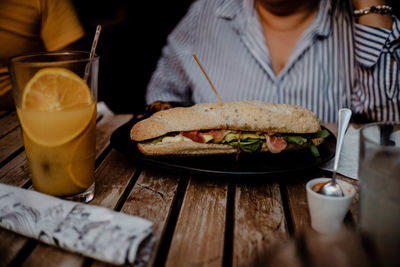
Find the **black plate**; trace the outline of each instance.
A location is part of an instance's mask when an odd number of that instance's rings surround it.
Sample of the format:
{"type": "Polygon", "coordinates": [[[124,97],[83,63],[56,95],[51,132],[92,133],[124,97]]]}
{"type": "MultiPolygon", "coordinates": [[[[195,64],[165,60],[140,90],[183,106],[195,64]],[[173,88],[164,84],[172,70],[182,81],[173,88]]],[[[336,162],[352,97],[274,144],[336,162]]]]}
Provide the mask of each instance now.
{"type": "Polygon", "coordinates": [[[130,129],[136,121],[133,120],[116,129],[112,135],[110,140],[112,147],[126,155],[129,159],[138,161],[155,166],[177,170],[193,172],[212,175],[232,175],[236,176],[249,175],[257,176],[262,175],[280,174],[301,171],[315,167],[330,160],[335,155],[336,138],[330,131],[330,135],[319,147],[320,157],[317,158],[312,155],[309,149],[301,151],[294,151],[284,152],[277,154],[264,153],[260,154],[249,154],[241,153],[237,162],[234,155],[205,156],[175,157],[151,157],[143,155],[138,149],[135,142],[130,139],[130,129]]]}

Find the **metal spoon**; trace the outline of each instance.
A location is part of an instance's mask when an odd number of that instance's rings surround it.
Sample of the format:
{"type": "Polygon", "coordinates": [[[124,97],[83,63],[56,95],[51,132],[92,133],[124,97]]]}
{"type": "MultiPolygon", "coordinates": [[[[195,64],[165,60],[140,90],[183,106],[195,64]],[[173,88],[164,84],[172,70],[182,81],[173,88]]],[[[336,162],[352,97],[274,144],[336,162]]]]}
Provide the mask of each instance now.
{"type": "Polygon", "coordinates": [[[334,197],[344,196],[343,190],[341,188],[336,182],[336,176],[340,155],[341,150],[345,133],[352,113],[350,109],[340,109],[339,112],[338,133],[338,137],[336,146],[336,150],[333,169],[333,173],[331,182],[326,184],[321,188],[320,193],[327,196],[336,196],[334,197]]]}

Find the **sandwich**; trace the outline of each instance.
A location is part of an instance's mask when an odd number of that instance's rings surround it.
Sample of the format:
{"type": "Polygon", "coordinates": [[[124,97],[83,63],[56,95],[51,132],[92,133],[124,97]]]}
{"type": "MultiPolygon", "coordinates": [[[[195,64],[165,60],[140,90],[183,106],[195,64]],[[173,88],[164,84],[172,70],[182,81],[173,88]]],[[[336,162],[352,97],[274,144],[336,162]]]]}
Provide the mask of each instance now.
{"type": "Polygon", "coordinates": [[[305,108],[293,105],[280,104],[255,101],[239,101],[235,102],[202,103],[189,107],[177,107],[157,112],[148,118],[137,122],[132,128],[130,134],[131,139],[137,143],[138,148],[143,154],[153,156],[177,156],[202,155],[252,153],[268,152],[273,153],[279,153],[292,150],[308,149],[316,156],[320,156],[317,148],[330,133],[326,130],[321,130],[320,121],[313,112],[305,108]]]}

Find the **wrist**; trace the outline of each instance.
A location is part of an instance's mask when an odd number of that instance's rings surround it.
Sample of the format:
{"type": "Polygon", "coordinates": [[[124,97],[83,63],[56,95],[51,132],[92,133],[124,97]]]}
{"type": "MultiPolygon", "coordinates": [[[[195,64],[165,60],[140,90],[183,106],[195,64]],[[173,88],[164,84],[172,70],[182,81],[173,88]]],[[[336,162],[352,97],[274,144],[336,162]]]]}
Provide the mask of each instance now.
{"type": "Polygon", "coordinates": [[[392,7],[386,5],[386,1],[382,0],[353,0],[353,4],[354,8],[353,10],[353,14],[357,23],[366,25],[376,27],[391,29],[393,21],[391,14],[392,14],[392,7]]]}
{"type": "Polygon", "coordinates": [[[374,6],[366,7],[362,9],[358,9],[353,11],[353,14],[355,17],[357,19],[362,16],[371,15],[369,14],[386,15],[391,15],[392,13],[392,7],[385,5],[378,5],[374,6]]]}
{"type": "Polygon", "coordinates": [[[365,8],[378,5],[386,5],[386,1],[384,0],[352,0],[353,8],[353,10],[356,10],[365,8]]]}

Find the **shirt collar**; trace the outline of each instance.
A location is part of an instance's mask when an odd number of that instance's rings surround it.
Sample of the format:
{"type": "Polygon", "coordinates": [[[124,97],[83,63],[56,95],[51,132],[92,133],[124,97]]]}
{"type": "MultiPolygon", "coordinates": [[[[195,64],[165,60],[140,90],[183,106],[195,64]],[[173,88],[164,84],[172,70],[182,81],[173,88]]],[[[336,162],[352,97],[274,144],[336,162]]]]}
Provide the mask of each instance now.
{"type": "MultiPolygon", "coordinates": [[[[319,36],[326,37],[330,34],[332,26],[332,1],[328,0],[320,0],[318,12],[316,18],[310,27],[310,30],[315,34],[319,36]]],[[[246,6],[254,6],[254,0],[225,0],[216,10],[216,15],[224,19],[231,20],[235,19],[239,13],[243,12],[246,6]]],[[[248,20],[241,20],[243,24],[248,20]]],[[[248,15],[249,14],[244,14],[244,16],[248,15]]]]}
{"type": "Polygon", "coordinates": [[[216,9],[216,15],[220,17],[225,19],[230,20],[234,19],[239,12],[243,9],[243,0],[224,0],[222,4],[216,9]]]}
{"type": "Polygon", "coordinates": [[[328,0],[320,0],[318,12],[314,21],[310,27],[314,32],[317,36],[326,37],[329,35],[332,29],[332,1],[328,0]]]}

